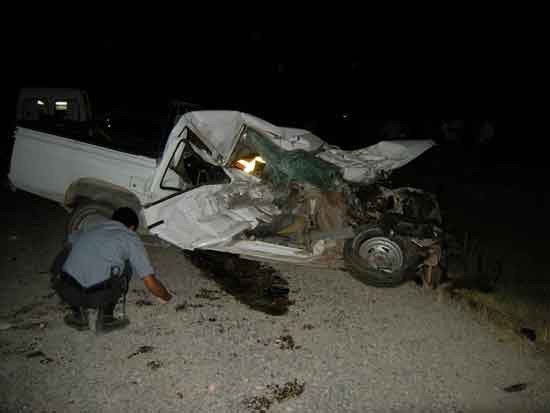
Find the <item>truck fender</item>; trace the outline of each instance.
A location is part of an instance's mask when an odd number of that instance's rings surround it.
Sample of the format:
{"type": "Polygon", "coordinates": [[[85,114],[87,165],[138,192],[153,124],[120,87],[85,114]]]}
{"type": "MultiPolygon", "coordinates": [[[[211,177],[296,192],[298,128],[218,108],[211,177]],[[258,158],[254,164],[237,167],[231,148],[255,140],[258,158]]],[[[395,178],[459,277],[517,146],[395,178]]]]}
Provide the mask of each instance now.
{"type": "Polygon", "coordinates": [[[64,206],[71,211],[80,207],[84,204],[90,204],[101,205],[114,210],[120,207],[130,207],[138,214],[140,221],[140,229],[146,227],[141,204],[137,196],[125,188],[108,182],[93,178],[81,178],[71,184],[65,193],[64,206]]]}

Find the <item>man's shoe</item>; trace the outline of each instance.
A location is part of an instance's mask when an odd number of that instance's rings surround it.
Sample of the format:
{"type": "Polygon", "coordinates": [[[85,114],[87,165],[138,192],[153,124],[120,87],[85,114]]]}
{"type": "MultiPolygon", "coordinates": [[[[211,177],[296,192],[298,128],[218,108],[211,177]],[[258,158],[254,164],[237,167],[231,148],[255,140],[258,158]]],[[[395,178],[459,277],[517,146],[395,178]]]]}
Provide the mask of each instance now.
{"type": "Polygon", "coordinates": [[[96,333],[106,333],[124,328],[131,323],[128,318],[118,318],[111,316],[104,315],[103,317],[98,317],[96,324],[96,333]]]}
{"type": "Polygon", "coordinates": [[[84,309],[79,311],[75,311],[69,314],[64,317],[64,322],[69,326],[79,331],[89,330],[89,323],[87,313],[84,309]]]}

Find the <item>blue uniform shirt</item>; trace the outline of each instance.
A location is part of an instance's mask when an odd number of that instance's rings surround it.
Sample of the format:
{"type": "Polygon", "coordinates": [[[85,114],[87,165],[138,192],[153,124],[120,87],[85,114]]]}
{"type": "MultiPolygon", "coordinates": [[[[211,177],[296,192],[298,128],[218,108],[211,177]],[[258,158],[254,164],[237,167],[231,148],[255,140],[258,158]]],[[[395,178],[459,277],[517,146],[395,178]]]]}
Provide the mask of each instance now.
{"type": "Polygon", "coordinates": [[[136,233],[117,221],[108,220],[84,232],[79,231],[70,235],[68,240],[72,247],[69,255],[63,266],[63,270],[77,280],[83,287],[87,288],[107,280],[111,275],[111,270],[116,269],[122,274],[126,262],[130,263],[133,273],[141,278],[154,273],[153,269],[142,241],[136,233]]]}

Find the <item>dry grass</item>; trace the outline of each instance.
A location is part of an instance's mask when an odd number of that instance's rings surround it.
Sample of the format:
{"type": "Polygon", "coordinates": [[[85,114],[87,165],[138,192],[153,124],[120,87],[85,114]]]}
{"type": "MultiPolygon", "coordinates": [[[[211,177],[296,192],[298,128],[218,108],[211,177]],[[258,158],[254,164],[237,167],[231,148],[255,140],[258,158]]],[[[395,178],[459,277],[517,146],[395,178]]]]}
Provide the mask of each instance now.
{"type": "Polygon", "coordinates": [[[454,267],[450,273],[451,281],[441,286],[437,292],[438,301],[448,300],[461,302],[477,312],[481,319],[489,321],[501,327],[504,340],[519,340],[521,345],[533,345],[533,341],[529,340],[520,330],[524,328],[534,331],[536,337],[534,342],[540,347],[550,352],[550,300],[544,300],[549,286],[538,284],[520,284],[517,279],[528,278],[532,279],[536,277],[531,273],[535,269],[516,263],[512,254],[506,257],[498,256],[485,244],[466,233],[462,241],[455,243],[453,253],[459,264],[454,267]],[[511,268],[520,268],[515,273],[511,274],[511,268]]]}
{"type": "Polygon", "coordinates": [[[488,321],[499,327],[501,331],[500,340],[505,341],[517,341],[521,352],[535,344],[538,348],[550,355],[550,304],[542,305],[523,301],[516,296],[502,293],[488,293],[467,289],[456,289],[442,287],[438,291],[439,299],[444,296],[450,301],[463,303],[476,312],[481,319],[488,321]],[[521,328],[527,328],[535,331],[536,337],[534,343],[521,333],[521,328]]]}

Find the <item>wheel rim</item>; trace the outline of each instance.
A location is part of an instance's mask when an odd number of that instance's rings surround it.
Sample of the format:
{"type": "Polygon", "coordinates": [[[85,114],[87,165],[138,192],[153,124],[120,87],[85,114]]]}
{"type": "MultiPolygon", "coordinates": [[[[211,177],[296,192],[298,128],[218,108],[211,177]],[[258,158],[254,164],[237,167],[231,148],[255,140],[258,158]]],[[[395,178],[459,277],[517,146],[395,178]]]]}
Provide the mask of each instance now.
{"type": "Polygon", "coordinates": [[[387,238],[383,237],[374,237],[368,239],[360,245],[357,252],[362,259],[366,262],[368,266],[375,270],[388,273],[392,273],[401,269],[403,265],[403,254],[398,244],[387,238]]]}

